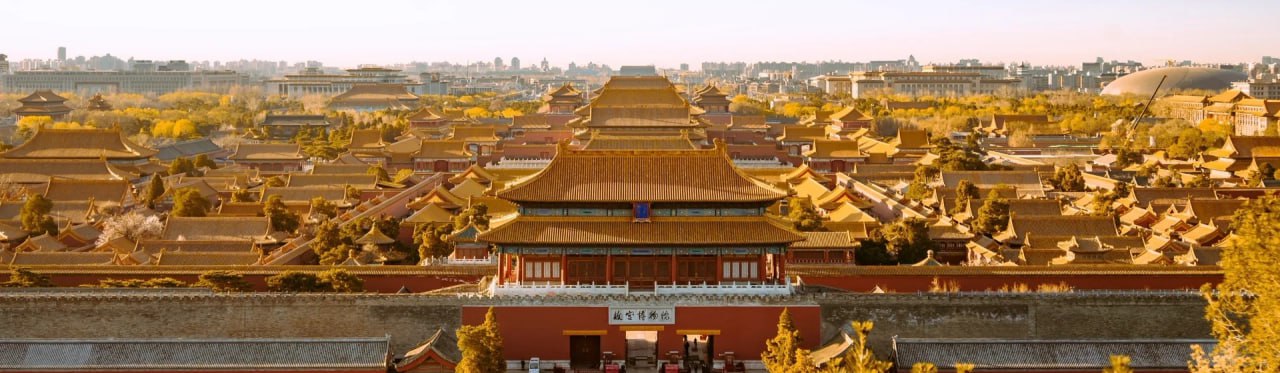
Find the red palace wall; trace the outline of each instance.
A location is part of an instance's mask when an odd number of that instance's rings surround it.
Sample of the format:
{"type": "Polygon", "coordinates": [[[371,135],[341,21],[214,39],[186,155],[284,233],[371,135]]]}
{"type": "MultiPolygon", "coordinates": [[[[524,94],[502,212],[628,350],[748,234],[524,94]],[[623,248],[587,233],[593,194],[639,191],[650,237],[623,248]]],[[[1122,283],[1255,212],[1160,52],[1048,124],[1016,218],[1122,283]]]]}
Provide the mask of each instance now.
{"type": "MultiPolygon", "coordinates": [[[[664,353],[674,350],[683,350],[683,341],[679,331],[718,331],[713,352],[717,355],[727,351],[734,352],[737,360],[759,360],[767,339],[776,336],[778,316],[785,307],[789,310],[802,337],[805,348],[816,348],[820,344],[821,312],[818,305],[793,305],[783,306],[677,306],[675,325],[661,325],[662,330],[658,331],[658,350],[664,353]]],[[[570,360],[569,334],[604,331],[601,337],[601,351],[613,352],[616,359],[626,359],[625,332],[622,325],[609,325],[609,307],[579,306],[494,306],[495,315],[504,339],[504,353],[507,360],[526,360],[532,357],[538,357],[543,360],[570,360]]],[[[463,324],[472,325],[482,323],[488,308],[480,306],[463,306],[463,324]]]]}
{"type": "Polygon", "coordinates": [[[878,286],[885,291],[902,292],[913,292],[928,291],[935,277],[940,284],[954,283],[963,291],[999,290],[1003,287],[1012,287],[1016,284],[1025,284],[1033,290],[1039,285],[1064,283],[1075,289],[1088,290],[1165,290],[1198,289],[1205,284],[1216,284],[1222,281],[1223,273],[1189,273],[1179,274],[1169,273],[1145,275],[1092,273],[1075,274],[1051,273],[1040,274],[1030,272],[1018,274],[924,274],[912,275],[890,274],[824,275],[801,275],[804,285],[820,285],[855,292],[870,292],[878,286]]]}

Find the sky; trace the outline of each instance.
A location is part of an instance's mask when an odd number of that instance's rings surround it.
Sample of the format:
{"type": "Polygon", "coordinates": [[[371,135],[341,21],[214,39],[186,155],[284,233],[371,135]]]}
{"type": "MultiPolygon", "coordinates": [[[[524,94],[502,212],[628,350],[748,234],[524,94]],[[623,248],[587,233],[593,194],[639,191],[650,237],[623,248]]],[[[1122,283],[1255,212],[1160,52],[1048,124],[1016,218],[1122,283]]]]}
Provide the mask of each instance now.
{"type": "Polygon", "coordinates": [[[1279,0],[1184,1],[1114,0],[875,0],[818,1],[694,0],[571,1],[543,0],[499,1],[400,0],[325,1],[227,0],[205,1],[57,1],[5,1],[0,7],[6,22],[0,22],[0,51],[12,60],[56,58],[57,46],[67,47],[69,57],[108,54],[139,59],[320,61],[329,66],[352,67],[361,64],[450,61],[459,63],[517,57],[527,66],[546,58],[553,65],[596,63],[669,67],[706,61],[858,61],[903,59],[912,54],[922,63],[978,58],[986,62],[1029,62],[1036,65],[1074,65],[1100,57],[1153,64],[1172,59],[1212,63],[1255,62],[1265,55],[1280,56],[1280,37],[1275,26],[1280,12],[1279,0]]]}

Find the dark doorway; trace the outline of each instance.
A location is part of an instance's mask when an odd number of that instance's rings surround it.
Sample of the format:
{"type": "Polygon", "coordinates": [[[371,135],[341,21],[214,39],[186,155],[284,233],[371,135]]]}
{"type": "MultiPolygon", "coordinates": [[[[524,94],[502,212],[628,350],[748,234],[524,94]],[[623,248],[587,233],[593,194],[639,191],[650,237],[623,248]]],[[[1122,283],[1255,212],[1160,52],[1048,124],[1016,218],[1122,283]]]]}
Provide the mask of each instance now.
{"type": "Polygon", "coordinates": [[[601,354],[601,336],[570,336],[570,369],[599,369],[601,354]]]}
{"type": "Polygon", "coordinates": [[[650,368],[655,367],[659,357],[658,338],[658,331],[625,331],[626,345],[626,360],[631,367],[650,368]]]}
{"type": "Polygon", "coordinates": [[[446,160],[438,160],[433,163],[433,172],[449,172],[449,162],[446,160]]]}

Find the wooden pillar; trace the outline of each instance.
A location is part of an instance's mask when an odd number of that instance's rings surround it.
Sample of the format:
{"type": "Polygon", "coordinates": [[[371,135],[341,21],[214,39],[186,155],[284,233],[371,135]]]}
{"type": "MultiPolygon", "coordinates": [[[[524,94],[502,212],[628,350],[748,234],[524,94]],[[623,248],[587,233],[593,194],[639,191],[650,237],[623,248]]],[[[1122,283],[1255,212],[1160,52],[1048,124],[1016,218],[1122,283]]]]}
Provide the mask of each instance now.
{"type": "Polygon", "coordinates": [[[785,282],[786,278],[786,273],[785,268],[786,264],[785,261],[779,261],[778,264],[778,278],[781,282],[785,282]]]}
{"type": "Polygon", "coordinates": [[[611,254],[606,254],[606,267],[605,271],[606,281],[607,284],[611,284],[613,277],[614,259],[611,254]]]}
{"type": "Polygon", "coordinates": [[[524,268],[527,264],[522,256],[518,256],[515,258],[516,262],[516,266],[515,268],[517,273],[516,276],[518,283],[524,283],[524,276],[525,272],[524,268]]]}
{"type": "Polygon", "coordinates": [[[561,261],[560,274],[561,283],[563,284],[567,283],[567,255],[562,253],[561,257],[562,257],[561,261]]]}
{"type": "Polygon", "coordinates": [[[677,265],[676,254],[673,252],[670,258],[669,275],[670,282],[674,285],[677,279],[677,265]]]}
{"type": "Polygon", "coordinates": [[[717,253],[714,272],[715,274],[715,280],[717,284],[718,284],[724,281],[723,274],[723,257],[717,253]]]}
{"type": "Polygon", "coordinates": [[[505,255],[499,252],[497,259],[499,263],[499,269],[497,279],[498,283],[505,283],[506,273],[507,264],[505,255]]]}

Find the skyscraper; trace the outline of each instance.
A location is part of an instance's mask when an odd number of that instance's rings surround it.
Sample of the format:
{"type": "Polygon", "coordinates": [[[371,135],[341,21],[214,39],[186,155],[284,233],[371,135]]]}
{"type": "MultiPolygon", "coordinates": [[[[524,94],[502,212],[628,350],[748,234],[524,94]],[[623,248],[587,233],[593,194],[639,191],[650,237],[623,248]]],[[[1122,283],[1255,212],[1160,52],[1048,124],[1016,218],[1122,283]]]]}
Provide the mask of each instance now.
{"type": "Polygon", "coordinates": [[[59,61],[65,61],[66,59],[66,47],[59,47],[58,49],[57,56],[59,61]]]}
{"type": "Polygon", "coordinates": [[[511,65],[511,70],[520,70],[521,66],[520,58],[516,57],[512,57],[510,61],[511,65]]]}
{"type": "Polygon", "coordinates": [[[495,57],[494,62],[494,70],[503,70],[504,68],[503,59],[500,57],[495,57]]]}

